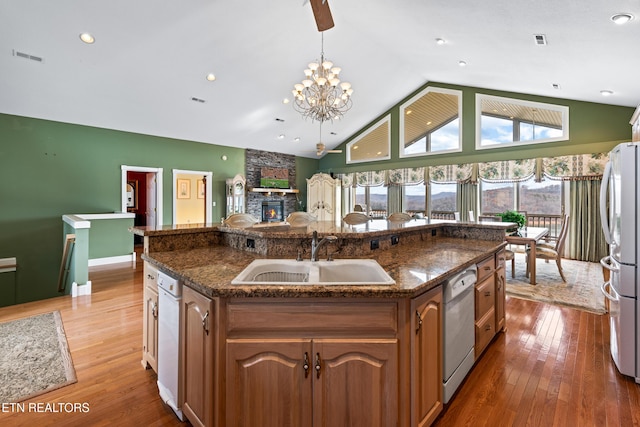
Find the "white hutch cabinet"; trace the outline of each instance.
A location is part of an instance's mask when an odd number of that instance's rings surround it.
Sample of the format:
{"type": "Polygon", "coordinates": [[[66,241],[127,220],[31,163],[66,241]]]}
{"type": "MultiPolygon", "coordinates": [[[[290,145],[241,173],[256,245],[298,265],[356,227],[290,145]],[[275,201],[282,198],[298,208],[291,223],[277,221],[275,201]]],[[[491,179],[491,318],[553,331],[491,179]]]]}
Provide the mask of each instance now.
{"type": "Polygon", "coordinates": [[[332,178],[329,174],[320,173],[314,175],[307,180],[307,212],[317,217],[317,221],[333,221],[337,223],[341,222],[341,180],[332,178]]]}
{"type": "Polygon", "coordinates": [[[246,205],[245,201],[246,185],[246,180],[242,175],[238,174],[234,178],[226,180],[226,216],[236,213],[245,213],[246,205]]]}

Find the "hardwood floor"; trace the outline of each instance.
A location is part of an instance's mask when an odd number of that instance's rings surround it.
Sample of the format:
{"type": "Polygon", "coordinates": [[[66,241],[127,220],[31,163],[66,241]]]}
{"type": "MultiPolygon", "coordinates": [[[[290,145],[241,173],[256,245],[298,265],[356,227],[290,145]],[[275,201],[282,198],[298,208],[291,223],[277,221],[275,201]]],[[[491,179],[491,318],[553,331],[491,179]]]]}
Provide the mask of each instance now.
{"type": "MultiPolygon", "coordinates": [[[[618,373],[609,355],[608,344],[608,317],[514,298],[507,298],[507,332],[499,335],[481,358],[455,397],[435,424],[439,426],[640,426],[640,385],[618,373]]],[[[0,412],[0,426],[184,426],[158,396],[155,373],[141,367],[142,315],[142,263],[138,262],[135,270],[129,265],[95,268],[90,271],[93,288],[93,295],[74,299],[67,296],[0,309],[0,322],[54,310],[61,312],[78,379],[77,383],[32,399],[26,402],[59,403],[89,403],[89,411],[85,413],[36,413],[0,412]]]]}
{"type": "Polygon", "coordinates": [[[76,383],[25,401],[25,413],[0,411],[0,426],[185,426],[159,398],[156,382],[158,378],[153,371],[143,369],[141,362],[142,328],[142,263],[138,261],[136,271],[129,264],[107,267],[94,268],[89,272],[94,294],[75,298],[66,296],[30,303],[0,308],[0,322],[55,310],[60,311],[78,380],[76,383]],[[28,404],[33,402],[52,403],[88,403],[90,409],[85,413],[79,412],[75,413],[29,412],[28,404]]]}
{"type": "Polygon", "coordinates": [[[608,316],[507,297],[507,333],[499,334],[478,362],[452,401],[434,425],[443,426],[640,426],[640,386],[632,379],[619,374],[610,356],[608,344],[609,338],[608,316]]]}

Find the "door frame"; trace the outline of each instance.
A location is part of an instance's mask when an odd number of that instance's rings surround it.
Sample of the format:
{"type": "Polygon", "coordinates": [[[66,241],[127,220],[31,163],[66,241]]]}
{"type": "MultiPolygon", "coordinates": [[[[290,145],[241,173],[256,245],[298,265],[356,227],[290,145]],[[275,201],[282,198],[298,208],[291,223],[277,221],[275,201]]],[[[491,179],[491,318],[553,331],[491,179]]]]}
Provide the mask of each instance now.
{"type": "Polygon", "coordinates": [[[213,171],[200,171],[190,170],[172,169],[173,184],[172,197],[172,224],[176,224],[177,186],[177,176],[180,174],[195,175],[199,177],[206,176],[207,182],[208,184],[205,189],[205,223],[212,223],[212,183],[213,171]]]}
{"type": "Polygon", "coordinates": [[[147,208],[155,208],[156,212],[156,224],[147,224],[148,226],[152,226],[158,228],[162,227],[163,223],[163,217],[162,212],[163,200],[162,196],[163,192],[163,169],[159,168],[136,166],[121,165],[121,212],[127,212],[127,197],[126,193],[127,175],[129,171],[134,172],[155,173],[156,183],[156,206],[147,208]]]}

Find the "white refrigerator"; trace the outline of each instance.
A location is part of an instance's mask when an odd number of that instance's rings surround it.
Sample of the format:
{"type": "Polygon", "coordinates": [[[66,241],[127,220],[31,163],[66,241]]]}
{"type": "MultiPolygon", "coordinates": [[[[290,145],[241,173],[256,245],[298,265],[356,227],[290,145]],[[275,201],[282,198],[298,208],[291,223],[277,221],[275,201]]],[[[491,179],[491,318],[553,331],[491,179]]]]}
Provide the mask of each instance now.
{"type": "Polygon", "coordinates": [[[640,250],[639,228],[638,217],[640,213],[640,145],[636,143],[621,143],[610,152],[610,158],[604,172],[600,198],[600,208],[603,231],[609,247],[609,255],[601,260],[601,264],[610,270],[610,280],[602,285],[602,292],[609,300],[610,332],[610,348],[612,357],[620,373],[634,377],[636,382],[640,384],[640,283],[638,275],[638,266],[640,250]]]}

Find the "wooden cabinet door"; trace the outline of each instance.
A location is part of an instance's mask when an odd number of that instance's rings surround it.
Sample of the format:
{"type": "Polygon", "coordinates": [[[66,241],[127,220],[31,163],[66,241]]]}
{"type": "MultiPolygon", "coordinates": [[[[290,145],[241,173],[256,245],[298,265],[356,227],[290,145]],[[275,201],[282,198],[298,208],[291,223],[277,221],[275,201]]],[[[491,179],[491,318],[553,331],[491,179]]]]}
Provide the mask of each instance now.
{"type": "Polygon", "coordinates": [[[504,265],[497,269],[495,275],[496,281],[495,304],[496,332],[504,329],[506,325],[505,322],[505,308],[506,276],[505,269],[504,265]]]}
{"type": "Polygon", "coordinates": [[[226,427],[312,427],[312,380],[315,375],[311,362],[312,357],[311,340],[304,339],[228,339],[226,357],[226,427]]]}
{"type": "Polygon", "coordinates": [[[396,425],[398,421],[398,339],[370,339],[322,339],[313,341],[313,408],[314,427],[350,426],[355,427],[382,427],[396,425]]]}
{"type": "Polygon", "coordinates": [[[185,286],[183,290],[182,307],[182,374],[184,402],[182,406],[183,412],[194,426],[213,426],[214,402],[213,398],[214,392],[213,366],[216,362],[214,355],[214,324],[215,314],[213,301],[201,294],[185,286]]]}
{"type": "Polygon", "coordinates": [[[438,287],[412,300],[411,305],[412,320],[411,327],[411,426],[420,427],[430,425],[443,409],[442,386],[443,377],[442,356],[442,288],[438,287]]]}
{"type": "Polygon", "coordinates": [[[144,289],[143,324],[143,352],[142,363],[145,368],[151,367],[157,373],[158,332],[158,294],[157,287],[146,286],[144,289]]]}

